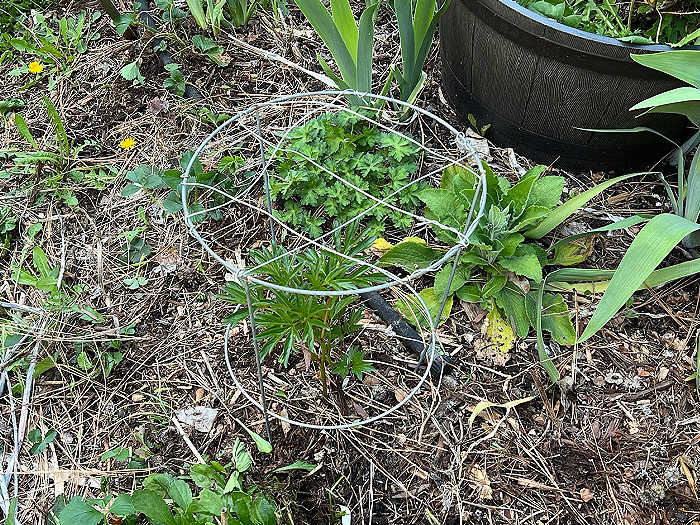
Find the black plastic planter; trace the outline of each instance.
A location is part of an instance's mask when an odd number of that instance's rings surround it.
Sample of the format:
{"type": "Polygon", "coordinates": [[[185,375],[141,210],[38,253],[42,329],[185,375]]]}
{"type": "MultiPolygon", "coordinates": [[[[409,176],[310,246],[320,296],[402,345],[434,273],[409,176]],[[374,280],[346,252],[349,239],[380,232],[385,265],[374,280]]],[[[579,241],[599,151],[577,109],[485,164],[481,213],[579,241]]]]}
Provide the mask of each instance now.
{"type": "Polygon", "coordinates": [[[630,58],[630,53],[666,51],[670,47],[659,45],[635,46],[568,27],[524,8],[512,0],[454,0],[441,20],[440,35],[443,70],[443,90],[462,119],[473,113],[480,125],[491,124],[487,137],[500,146],[507,146],[540,162],[549,163],[559,158],[558,166],[582,168],[635,168],[668,152],[673,147],[652,133],[601,134],[575,128],[614,129],[649,126],[680,142],[693,133],[686,118],[674,115],[650,114],[638,118],[628,109],[641,100],[683,84],[665,75],[639,65],[630,58]]]}

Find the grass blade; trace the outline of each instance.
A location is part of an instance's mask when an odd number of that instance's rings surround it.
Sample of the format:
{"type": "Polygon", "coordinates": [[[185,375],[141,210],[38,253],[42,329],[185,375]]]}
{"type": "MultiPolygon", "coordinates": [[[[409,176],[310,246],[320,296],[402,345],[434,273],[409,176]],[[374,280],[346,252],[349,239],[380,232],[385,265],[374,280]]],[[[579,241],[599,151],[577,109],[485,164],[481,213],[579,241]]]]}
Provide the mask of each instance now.
{"type": "Polygon", "coordinates": [[[66,163],[70,158],[70,144],[60,116],[51,100],[45,95],[43,99],[46,106],[48,115],[55,133],[58,146],[61,154],[63,163],[66,163]]]}
{"type": "Polygon", "coordinates": [[[650,172],[643,172],[624,175],[611,179],[577,195],[555,209],[538,225],[525,233],[525,237],[538,240],[565,221],[566,219],[580,208],[584,206],[593,198],[606,189],[618,182],[637,176],[652,173],[650,172]]]}
{"type": "Polygon", "coordinates": [[[700,225],[675,215],[665,213],[655,217],[644,226],[630,246],[615,272],[605,293],[578,342],[584,342],[593,335],[609,321],[678,243],[687,235],[700,229],[700,225]]]}

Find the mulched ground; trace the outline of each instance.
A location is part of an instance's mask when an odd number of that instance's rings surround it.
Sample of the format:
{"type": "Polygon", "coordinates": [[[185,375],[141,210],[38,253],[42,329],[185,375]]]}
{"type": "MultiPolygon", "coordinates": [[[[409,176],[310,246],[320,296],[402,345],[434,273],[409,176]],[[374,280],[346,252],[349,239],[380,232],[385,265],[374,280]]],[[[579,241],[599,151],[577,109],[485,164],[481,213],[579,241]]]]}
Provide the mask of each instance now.
{"type": "MultiPolygon", "coordinates": [[[[191,237],[180,215],[161,216],[157,202],[149,195],[121,197],[125,172],[144,162],[172,168],[186,149],[193,149],[214,127],[196,116],[200,106],[228,115],[270,96],[326,88],[304,72],[244,49],[225,32],[216,38],[232,63],[220,69],[185,45],[197,31],[188,23],[169,39],[187,80],[206,97],[196,104],[174,97],[161,86],[165,77],[145,39],[126,43],[101,19],[101,38],[74,62],[72,74],[50,93],[74,142],[95,141],[79,156],[78,165],[114,165],[119,174],[101,191],[84,182],[69,184],[79,200],[78,208],[68,208],[40,181],[23,181],[28,190],[13,196],[20,181],[0,178],[0,205],[10,205],[18,217],[18,229],[7,253],[0,259],[2,300],[42,308],[44,294],[13,282],[10,267],[20,262],[27,227],[38,221],[44,225],[36,240],[53,264],[62,266],[66,285],[85,284],[84,297],[106,318],[102,325],[81,321],[76,314],[50,312],[40,357],[56,356],[57,366],[39,377],[32,395],[28,428],[57,429],[58,436],[41,455],[31,455],[26,443],[20,458],[20,515],[23,523],[40,523],[59,495],[98,495],[101,488],[133,490],[142,474],[160,469],[181,475],[196,458],[170,419],[177,410],[198,405],[220,410],[210,433],[184,428],[197,452],[227,462],[235,438],[251,441],[233,418],[237,418],[264,436],[262,414],[241,395],[228,374],[223,355],[224,317],[233,309],[217,298],[227,271],[191,237]],[[123,233],[139,228],[153,252],[141,271],[150,281],[146,287],[130,291],[122,280],[135,272],[120,260],[125,244],[123,233]],[[125,357],[106,378],[102,370],[81,368],[77,356],[83,349],[95,364],[117,339],[125,357]],[[104,451],[128,445],[143,459],[142,469],[128,470],[114,460],[99,461],[104,451]],[[146,83],[135,88],[119,75],[120,68],[140,54],[146,83]],[[135,137],[136,149],[122,152],[118,143],[126,136],[135,137]],[[133,325],[135,333],[118,336],[118,328],[133,325]],[[46,196],[36,205],[37,191],[46,196]]],[[[256,454],[252,480],[271,493],[280,505],[282,523],[326,523],[342,504],[352,512],[352,523],[692,524],[700,521],[695,482],[700,464],[698,394],[687,378],[693,371],[700,296],[697,277],[635,295],[634,302],[584,346],[558,349],[556,363],[571,386],[567,391],[551,387],[537,361],[534,337],[519,341],[511,359],[502,367],[480,360],[471,345],[480,325],[457,303],[451,318],[439,331],[440,340],[457,364],[455,372],[427,384],[401,411],[380,423],[345,431],[318,431],[272,423],[273,455],[256,454]],[[485,410],[471,427],[467,420],[480,399],[500,403],[535,395],[536,399],[509,411],[485,410]],[[269,473],[298,459],[321,465],[313,472],[269,473]]],[[[273,52],[309,70],[320,71],[314,53],[328,54],[299,12],[294,9],[278,26],[264,13],[234,35],[250,45],[273,52]]],[[[650,175],[612,187],[571,220],[598,227],[614,216],[665,210],[663,187],[650,175]]],[[[361,384],[380,404],[394,404],[415,383],[414,358],[387,335],[366,329],[365,337],[377,345],[377,354],[397,364],[382,382],[361,384]]],[[[216,252],[231,260],[267,237],[264,217],[254,214],[242,217],[232,213],[221,222],[207,221],[199,228],[210,233],[227,232],[216,252]]],[[[21,58],[0,64],[4,97],[22,96],[29,104],[23,115],[36,137],[51,134],[40,99],[47,89],[43,81],[22,92],[23,78],[6,76],[21,58]]],[[[428,60],[429,81],[418,102],[464,130],[440,94],[438,44],[428,60]]],[[[615,268],[634,231],[596,238],[594,254],[585,262],[592,267],[615,268]]],[[[376,31],[377,72],[399,61],[398,36],[383,8],[376,31]]],[[[238,325],[231,340],[239,376],[254,393],[256,385],[247,326],[238,325]]],[[[530,161],[491,146],[495,171],[511,177],[530,161]]],[[[596,300],[571,294],[567,298],[579,333],[592,313],[596,300]]],[[[588,188],[609,174],[566,174],[568,191],[588,188]]],[[[0,140],[3,147],[27,146],[10,123],[5,123],[0,140]]],[[[0,404],[4,422],[9,420],[10,406],[6,395],[0,404]]],[[[288,382],[308,376],[301,362],[288,382]]],[[[266,377],[282,377],[280,370],[266,364],[266,377]]],[[[674,252],[669,262],[681,262],[683,254],[674,252]]],[[[3,444],[11,448],[9,426],[3,444]]],[[[80,6],[71,4],[64,9],[75,13],[80,6]]],[[[368,323],[380,324],[367,312],[368,323]]],[[[271,408],[285,408],[278,399],[271,408]]]]}

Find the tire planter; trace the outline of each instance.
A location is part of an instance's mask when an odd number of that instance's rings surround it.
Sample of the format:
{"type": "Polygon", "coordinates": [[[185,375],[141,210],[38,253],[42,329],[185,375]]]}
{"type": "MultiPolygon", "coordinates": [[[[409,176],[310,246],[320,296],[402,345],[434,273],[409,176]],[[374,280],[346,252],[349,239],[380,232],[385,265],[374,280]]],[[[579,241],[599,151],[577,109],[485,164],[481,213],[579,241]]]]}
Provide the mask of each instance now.
{"type": "Polygon", "coordinates": [[[675,79],[634,62],[629,53],[668,51],[671,47],[660,45],[635,46],[566,26],[526,9],[512,0],[454,0],[440,22],[443,90],[460,117],[466,121],[468,114],[473,114],[480,125],[492,124],[486,136],[499,146],[512,147],[518,152],[545,164],[557,160],[557,165],[570,168],[611,169],[639,167],[649,160],[657,160],[670,149],[671,145],[652,133],[594,133],[575,128],[614,129],[649,126],[677,141],[682,141],[693,133],[686,118],[675,115],[651,114],[636,118],[629,108],[644,99],[683,84],[675,79]]]}

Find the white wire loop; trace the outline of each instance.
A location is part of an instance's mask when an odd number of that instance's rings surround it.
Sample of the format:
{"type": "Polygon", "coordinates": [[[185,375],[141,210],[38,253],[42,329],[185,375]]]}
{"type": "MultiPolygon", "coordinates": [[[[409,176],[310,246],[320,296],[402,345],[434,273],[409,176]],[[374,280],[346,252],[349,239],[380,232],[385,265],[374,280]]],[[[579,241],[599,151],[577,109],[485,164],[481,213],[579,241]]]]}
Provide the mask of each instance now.
{"type": "Polygon", "coordinates": [[[212,257],[226,268],[246,289],[258,375],[258,385],[262,402],[248,392],[236,375],[230,361],[229,343],[231,326],[226,327],[224,341],[224,356],[230,376],[247,400],[263,412],[266,422],[269,416],[289,424],[317,430],[342,430],[366,425],[391,415],[407,403],[418,393],[429,376],[436,352],[436,328],[448,296],[446,291],[435,320],[423,298],[409,283],[423,275],[440,270],[449,260],[454,259],[447,289],[452,280],[461,252],[471,244],[469,240],[483,215],[486,202],[486,175],[479,156],[465,135],[438,116],[418,106],[385,96],[346,90],[325,90],[287,95],[252,105],[228,119],[205,138],[192,155],[183,174],[180,195],[186,223],[191,234],[212,257]],[[325,425],[295,420],[267,409],[259,352],[256,339],[255,321],[248,288],[252,284],[280,292],[326,297],[356,295],[384,290],[398,286],[406,287],[430,327],[423,336],[425,349],[418,363],[427,355],[427,367],[415,385],[399,402],[376,415],[364,419],[325,425]],[[316,114],[331,111],[341,111],[362,119],[384,131],[395,134],[420,147],[425,154],[422,173],[400,188],[381,198],[354,185],[324,166],[320,162],[286,146],[286,140],[291,130],[316,114]],[[351,223],[357,221],[379,206],[401,213],[420,223],[440,228],[453,234],[457,240],[438,260],[424,268],[417,268],[407,276],[401,276],[367,261],[341,253],[323,242],[351,223]],[[346,185],[373,202],[357,215],[316,238],[310,238],[286,224],[273,212],[270,194],[269,178],[278,152],[287,152],[319,169],[330,178],[346,185]],[[268,220],[273,244],[278,232],[287,232],[300,241],[293,247],[261,265],[241,268],[217,253],[197,229],[191,219],[229,204],[239,204],[268,220]],[[301,289],[271,282],[261,276],[261,266],[309,247],[332,254],[384,275],[386,282],[360,288],[336,290],[301,289]],[[450,165],[472,170],[469,164],[476,167],[478,178],[475,194],[461,230],[397,207],[388,200],[413,185],[439,174],[450,165]],[[191,177],[192,167],[209,143],[234,123],[247,130],[244,137],[252,137],[261,151],[256,161],[257,173],[245,190],[235,196],[221,188],[198,182],[191,177]],[[387,108],[381,112],[383,122],[369,116],[377,113],[362,112],[348,106],[344,97],[353,95],[361,99],[390,105],[405,116],[407,110],[412,112],[411,123],[420,116],[428,118],[450,133],[456,156],[450,155],[438,138],[439,150],[397,130],[398,126],[407,127],[406,119],[389,120],[387,108]],[[271,140],[261,132],[260,115],[265,109],[277,115],[287,107],[296,104],[304,108],[303,117],[285,119],[286,129],[271,140]],[[191,210],[188,202],[192,188],[208,190],[226,199],[226,203],[207,210],[191,210]],[[262,187],[267,198],[263,205],[248,197],[256,187],[262,187]],[[246,129],[245,118],[254,116],[258,125],[246,129]],[[439,165],[426,169],[428,161],[439,160],[439,165]]]}

